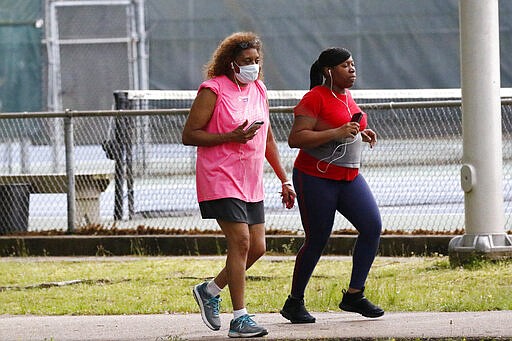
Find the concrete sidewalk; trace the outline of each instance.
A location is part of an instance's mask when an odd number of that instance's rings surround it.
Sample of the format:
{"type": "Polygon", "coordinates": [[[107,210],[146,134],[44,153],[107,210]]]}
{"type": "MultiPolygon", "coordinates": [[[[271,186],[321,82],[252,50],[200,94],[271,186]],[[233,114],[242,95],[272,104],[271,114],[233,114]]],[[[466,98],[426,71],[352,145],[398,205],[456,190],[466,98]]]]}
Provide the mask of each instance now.
{"type": "MultiPolygon", "coordinates": [[[[512,311],[493,311],[489,312],[452,312],[386,313],[383,317],[376,319],[368,319],[352,313],[342,312],[312,313],[318,320],[313,324],[291,324],[277,313],[256,314],[254,319],[268,329],[269,334],[262,339],[269,340],[304,340],[335,339],[352,340],[387,339],[457,339],[476,340],[489,339],[512,340],[512,311]]],[[[218,331],[212,331],[204,325],[199,314],[173,314],[167,315],[74,316],[0,316],[0,341],[41,341],[45,340],[62,341],[66,340],[113,341],[145,340],[150,341],[209,340],[228,339],[227,334],[231,314],[222,314],[222,328],[218,331]]]]}

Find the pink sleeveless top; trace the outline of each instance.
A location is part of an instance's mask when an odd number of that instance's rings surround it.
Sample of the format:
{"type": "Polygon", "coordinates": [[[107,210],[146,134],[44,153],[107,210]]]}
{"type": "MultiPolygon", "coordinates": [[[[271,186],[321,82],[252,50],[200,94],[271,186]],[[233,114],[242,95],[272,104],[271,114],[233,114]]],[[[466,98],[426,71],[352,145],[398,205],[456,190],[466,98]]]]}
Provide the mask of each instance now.
{"type": "Polygon", "coordinates": [[[224,198],[236,198],[248,202],[255,202],[262,201],[264,197],[263,176],[266,142],[269,120],[269,111],[266,98],[266,87],[260,80],[250,83],[240,89],[227,76],[220,76],[206,81],[201,84],[198,91],[204,88],[208,88],[216,94],[217,98],[213,114],[205,129],[209,133],[227,133],[232,131],[246,120],[248,120],[248,125],[255,120],[265,121],[254,138],[245,144],[237,143],[226,143],[211,147],[197,146],[196,177],[197,198],[199,202],[224,198]]]}

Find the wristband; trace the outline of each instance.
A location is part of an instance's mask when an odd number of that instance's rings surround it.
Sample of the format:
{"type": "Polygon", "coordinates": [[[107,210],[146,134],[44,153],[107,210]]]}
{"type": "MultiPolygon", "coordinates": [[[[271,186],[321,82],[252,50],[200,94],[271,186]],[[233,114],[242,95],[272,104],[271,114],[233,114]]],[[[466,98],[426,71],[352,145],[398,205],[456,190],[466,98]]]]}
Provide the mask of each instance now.
{"type": "Polygon", "coordinates": [[[293,186],[292,181],[286,181],[282,183],[282,186],[293,186]]]}

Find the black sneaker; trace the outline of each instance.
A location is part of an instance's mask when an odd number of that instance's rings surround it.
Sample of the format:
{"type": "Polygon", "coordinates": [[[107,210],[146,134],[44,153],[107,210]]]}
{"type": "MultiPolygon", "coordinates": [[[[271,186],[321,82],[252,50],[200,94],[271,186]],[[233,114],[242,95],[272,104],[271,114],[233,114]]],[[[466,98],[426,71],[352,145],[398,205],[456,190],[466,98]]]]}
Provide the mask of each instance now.
{"type": "Polygon", "coordinates": [[[339,305],[339,308],[345,311],[358,313],[365,317],[374,318],[384,315],[384,310],[377,306],[371,303],[364,295],[364,288],[359,292],[353,293],[349,293],[345,290],[343,290],[343,296],[342,300],[339,305]]]}
{"type": "Polygon", "coordinates": [[[300,323],[313,323],[317,320],[313,316],[309,314],[305,307],[303,299],[298,299],[288,296],[288,297],[280,313],[284,317],[289,320],[293,323],[299,324],[300,323]]]}

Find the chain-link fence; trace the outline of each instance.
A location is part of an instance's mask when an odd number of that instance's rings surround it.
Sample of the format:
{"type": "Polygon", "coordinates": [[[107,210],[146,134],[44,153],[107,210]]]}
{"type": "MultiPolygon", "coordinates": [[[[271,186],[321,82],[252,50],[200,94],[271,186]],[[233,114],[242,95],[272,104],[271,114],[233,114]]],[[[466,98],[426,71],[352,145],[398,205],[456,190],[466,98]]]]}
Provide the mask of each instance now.
{"type": "MultiPolygon", "coordinates": [[[[91,225],[132,229],[140,226],[167,229],[191,229],[218,230],[217,223],[200,219],[195,190],[195,147],[181,145],[181,132],[191,103],[195,95],[194,91],[168,92],[153,91],[127,92],[116,92],[118,111],[1,114],[0,128],[0,195],[2,206],[0,217],[0,230],[4,233],[29,230],[68,229],[70,216],[75,228],[91,225]],[[55,133],[72,135],[55,139],[55,133]],[[68,188],[75,188],[70,199],[68,188]],[[75,208],[72,216],[68,207],[75,208]],[[73,174],[71,183],[67,174],[73,174]]],[[[369,183],[381,209],[384,228],[393,231],[418,231],[451,232],[464,228],[464,194],[460,187],[460,169],[462,154],[462,142],[460,101],[455,99],[439,101],[438,97],[425,101],[424,94],[390,100],[381,96],[365,97],[362,92],[353,91],[354,96],[369,118],[369,125],[380,135],[376,148],[364,150],[361,171],[369,183]]],[[[271,105],[271,122],[279,147],[283,164],[290,174],[297,151],[289,148],[286,141],[293,120],[292,109],[304,92],[271,92],[269,94],[271,105]]],[[[287,210],[282,208],[279,195],[280,183],[267,164],[265,169],[266,211],[267,229],[301,231],[298,209],[287,210]]],[[[502,99],[505,230],[512,229],[512,100],[502,99]]],[[[344,218],[338,215],[335,222],[335,230],[353,228],[344,218]]]]}

